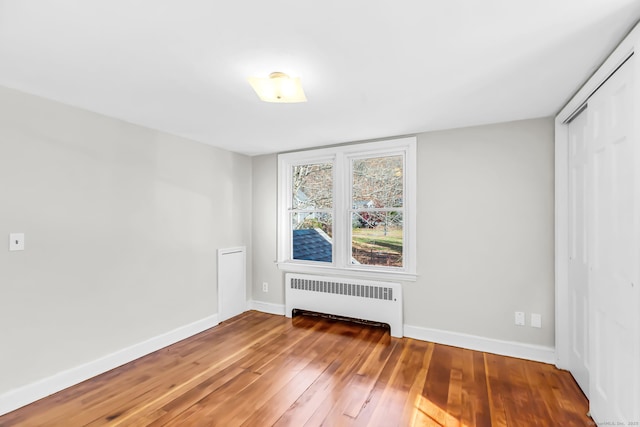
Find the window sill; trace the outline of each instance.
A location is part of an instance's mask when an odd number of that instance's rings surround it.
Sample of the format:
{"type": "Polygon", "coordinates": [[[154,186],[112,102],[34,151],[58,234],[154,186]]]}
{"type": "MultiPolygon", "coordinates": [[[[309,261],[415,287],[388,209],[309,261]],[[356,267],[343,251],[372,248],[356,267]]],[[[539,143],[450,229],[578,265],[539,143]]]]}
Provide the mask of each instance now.
{"type": "Polygon", "coordinates": [[[288,272],[314,274],[322,274],[334,276],[338,276],[370,279],[379,280],[391,280],[413,282],[417,281],[418,276],[415,274],[403,272],[375,271],[352,268],[341,268],[286,262],[275,262],[280,270],[288,272]]]}

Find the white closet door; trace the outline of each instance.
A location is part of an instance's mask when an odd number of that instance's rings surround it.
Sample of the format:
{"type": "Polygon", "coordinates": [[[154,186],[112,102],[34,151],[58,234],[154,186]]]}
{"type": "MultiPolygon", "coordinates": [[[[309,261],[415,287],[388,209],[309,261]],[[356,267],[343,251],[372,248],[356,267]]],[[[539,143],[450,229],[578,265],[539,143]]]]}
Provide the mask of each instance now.
{"type": "Polygon", "coordinates": [[[637,163],[636,154],[638,139],[634,132],[633,77],[634,65],[632,56],[589,100],[588,117],[589,146],[588,157],[589,166],[588,221],[587,225],[590,277],[589,289],[590,313],[590,382],[589,391],[591,416],[599,423],[628,423],[640,421],[640,387],[638,377],[640,363],[638,313],[640,309],[638,305],[638,223],[639,219],[637,174],[640,167],[637,163]]]}
{"type": "Polygon", "coordinates": [[[569,364],[568,368],[587,397],[589,397],[589,322],[588,311],[589,307],[588,292],[587,214],[586,198],[587,170],[587,112],[583,111],[569,123],[569,243],[569,316],[570,322],[569,337],[570,341],[569,364]]]}

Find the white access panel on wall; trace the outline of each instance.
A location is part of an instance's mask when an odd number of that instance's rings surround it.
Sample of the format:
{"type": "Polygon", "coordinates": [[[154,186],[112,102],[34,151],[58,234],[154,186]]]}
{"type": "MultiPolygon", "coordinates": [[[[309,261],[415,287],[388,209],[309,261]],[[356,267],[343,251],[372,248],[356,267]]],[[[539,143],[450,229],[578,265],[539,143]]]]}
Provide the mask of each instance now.
{"type": "Polygon", "coordinates": [[[247,306],[246,297],[246,247],[235,247],[237,248],[218,249],[218,285],[219,319],[221,322],[244,312],[247,306]]]}

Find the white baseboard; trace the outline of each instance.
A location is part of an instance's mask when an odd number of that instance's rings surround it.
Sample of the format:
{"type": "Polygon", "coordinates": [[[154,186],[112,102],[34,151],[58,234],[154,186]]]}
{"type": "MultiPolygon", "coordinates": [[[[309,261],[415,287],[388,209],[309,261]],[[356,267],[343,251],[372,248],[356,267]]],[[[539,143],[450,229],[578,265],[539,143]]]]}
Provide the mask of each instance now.
{"type": "MultiPolygon", "coordinates": [[[[551,347],[501,340],[454,332],[414,326],[404,324],[404,336],[410,338],[479,351],[551,364],[556,363],[555,349],[551,347]]],[[[252,300],[248,304],[248,309],[276,315],[285,315],[285,305],[252,300]]]]}
{"type": "Polygon", "coordinates": [[[259,301],[252,300],[248,302],[248,310],[254,310],[266,313],[278,315],[285,315],[285,304],[277,304],[259,301]]]}
{"type": "Polygon", "coordinates": [[[536,345],[510,341],[506,341],[466,334],[408,325],[404,325],[404,333],[405,337],[411,338],[479,351],[524,359],[551,364],[555,364],[555,349],[551,347],[536,345]]]}
{"type": "Polygon", "coordinates": [[[0,416],[50,395],[127,363],[208,329],[219,324],[218,315],[216,314],[157,336],[107,355],[88,363],[58,373],[52,376],[7,392],[0,396],[0,416]]]}

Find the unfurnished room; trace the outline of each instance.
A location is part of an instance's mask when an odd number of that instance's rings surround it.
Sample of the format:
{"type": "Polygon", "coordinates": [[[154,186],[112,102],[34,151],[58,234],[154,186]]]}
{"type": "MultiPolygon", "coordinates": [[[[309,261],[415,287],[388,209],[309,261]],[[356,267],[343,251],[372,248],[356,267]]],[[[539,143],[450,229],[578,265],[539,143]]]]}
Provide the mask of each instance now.
{"type": "Polygon", "coordinates": [[[83,0],[0,0],[0,233],[6,244],[0,251],[0,427],[55,426],[640,426],[640,58],[640,0],[368,0],[325,1],[83,0]]]}

